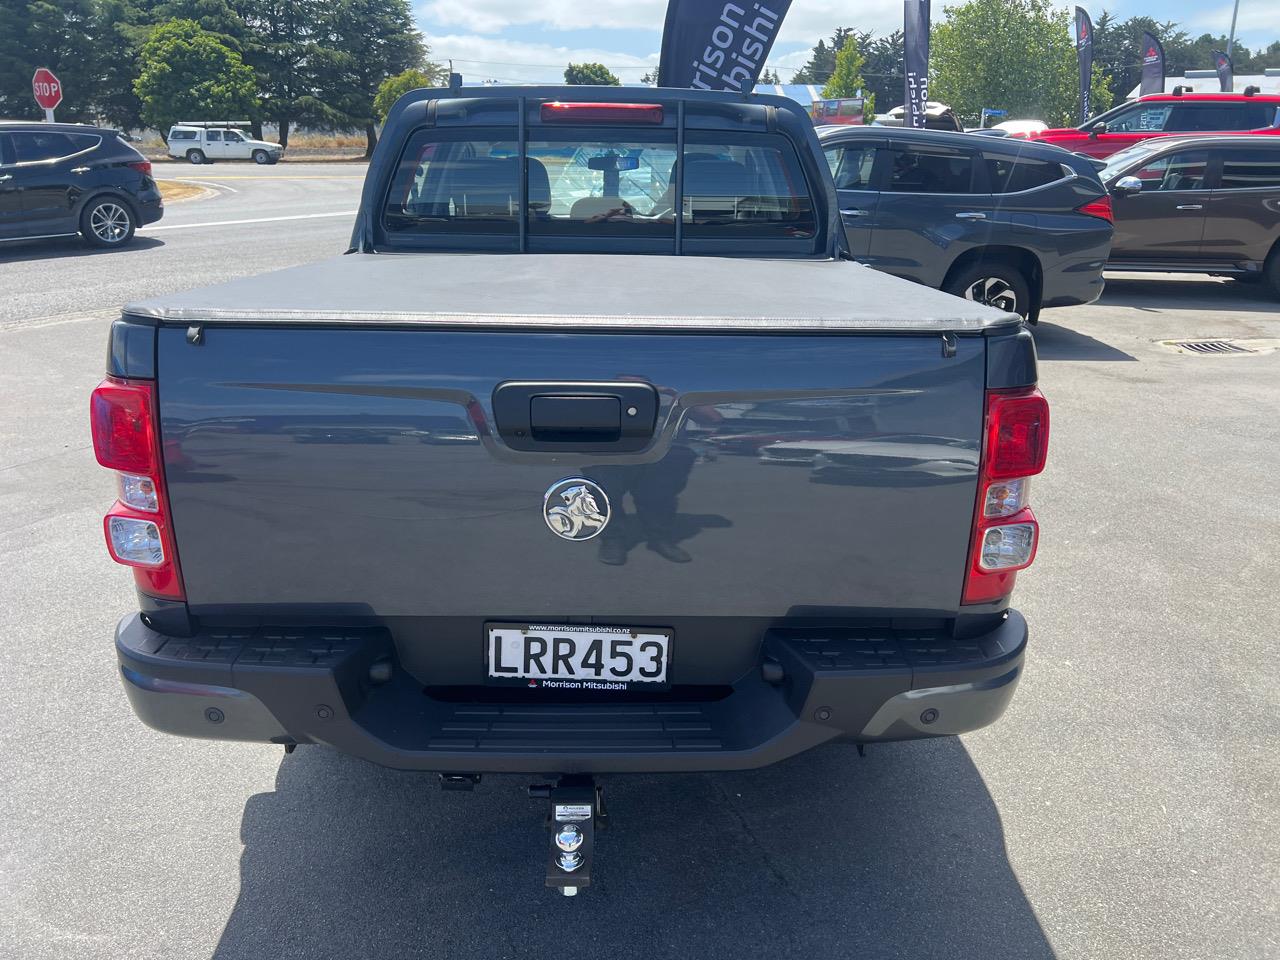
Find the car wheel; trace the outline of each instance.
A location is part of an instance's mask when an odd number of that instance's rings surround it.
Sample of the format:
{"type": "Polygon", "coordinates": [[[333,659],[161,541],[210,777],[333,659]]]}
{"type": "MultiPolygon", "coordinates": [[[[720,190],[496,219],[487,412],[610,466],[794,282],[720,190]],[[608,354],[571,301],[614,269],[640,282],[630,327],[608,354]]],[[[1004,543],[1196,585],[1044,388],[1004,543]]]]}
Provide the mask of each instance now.
{"type": "Polygon", "coordinates": [[[947,282],[944,288],[945,292],[1027,318],[1032,309],[1030,287],[1021,270],[1011,264],[999,261],[974,264],[961,270],[947,282]]]}
{"type": "Polygon", "coordinates": [[[86,243],[95,247],[105,248],[122,246],[134,237],[136,223],[132,210],[122,201],[112,197],[105,197],[89,203],[81,214],[81,234],[86,243]]]}
{"type": "Polygon", "coordinates": [[[203,152],[198,149],[192,149],[187,151],[186,156],[187,161],[194,165],[199,165],[206,162],[206,158],[203,152]]]}
{"type": "Polygon", "coordinates": [[[258,149],[253,151],[252,158],[257,165],[265,165],[270,162],[270,158],[266,150],[258,149]]]}

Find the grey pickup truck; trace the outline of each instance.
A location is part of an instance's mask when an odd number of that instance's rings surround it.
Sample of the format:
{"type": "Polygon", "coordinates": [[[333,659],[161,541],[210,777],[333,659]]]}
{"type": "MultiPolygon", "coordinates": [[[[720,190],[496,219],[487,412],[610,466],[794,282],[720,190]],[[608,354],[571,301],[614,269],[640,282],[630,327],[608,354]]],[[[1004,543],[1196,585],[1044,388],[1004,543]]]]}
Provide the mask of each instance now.
{"type": "Polygon", "coordinates": [[[106,379],[93,394],[90,413],[97,460],[118,475],[118,499],[104,519],[109,552],[136,574],[140,608],[120,621],[115,640],[124,690],[144,723],[179,736],[330,747],[391,768],[436,772],[445,788],[471,789],[485,772],[531,774],[533,795],[550,800],[547,884],[570,893],[589,883],[602,774],[739,770],[765,766],[832,740],[862,744],[964,733],[996,720],[1010,701],[1023,667],[1028,627],[1008,603],[1017,571],[1033,562],[1039,529],[1028,505],[1028,478],[1043,470],[1049,424],[1031,336],[1017,317],[883,274],[848,260],[831,175],[808,117],[786,98],[663,89],[490,87],[411,92],[395,106],[370,166],[349,252],[328,261],[129,305],[111,330],[106,379]]]}

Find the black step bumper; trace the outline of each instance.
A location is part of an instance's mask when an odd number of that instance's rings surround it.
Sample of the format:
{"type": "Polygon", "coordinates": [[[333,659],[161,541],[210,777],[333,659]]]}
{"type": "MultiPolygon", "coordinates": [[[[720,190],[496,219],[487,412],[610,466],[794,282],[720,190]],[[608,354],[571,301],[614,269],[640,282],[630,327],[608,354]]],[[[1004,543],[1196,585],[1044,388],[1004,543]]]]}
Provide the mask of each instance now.
{"type": "Polygon", "coordinates": [[[991,633],[963,640],[898,631],[815,629],[770,631],[763,639],[762,658],[781,679],[767,683],[759,669],[735,683],[728,695],[708,702],[600,703],[461,703],[433,698],[397,664],[391,636],[382,628],[250,628],[206,631],[192,638],[169,637],[149,629],[135,613],[117,627],[116,645],[126,692],[138,717],[157,730],[190,737],[282,743],[320,743],[385,766],[448,773],[509,772],[540,773],[665,772],[746,769],[769,765],[834,738],[870,743],[964,733],[995,721],[1007,707],[1021,674],[1027,639],[1026,621],[1011,610],[991,633]]]}

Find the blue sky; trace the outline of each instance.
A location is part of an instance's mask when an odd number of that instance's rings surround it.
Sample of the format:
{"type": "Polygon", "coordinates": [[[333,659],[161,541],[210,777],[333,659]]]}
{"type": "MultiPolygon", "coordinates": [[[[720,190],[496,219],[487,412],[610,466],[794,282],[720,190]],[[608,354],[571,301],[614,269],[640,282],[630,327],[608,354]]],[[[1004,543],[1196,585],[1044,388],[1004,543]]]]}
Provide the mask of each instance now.
{"type": "MultiPolygon", "coordinates": [[[[655,65],[667,0],[414,0],[415,12],[437,59],[453,58],[455,67],[469,83],[491,78],[504,82],[561,82],[565,62],[597,61],[605,63],[625,82],[634,82],[655,65]]],[[[813,44],[839,24],[888,33],[902,24],[902,0],[794,0],[770,60],[786,83],[792,71],[804,63],[813,44]]],[[[1231,0],[1194,3],[1189,0],[1164,0],[1161,4],[1133,0],[1104,6],[1120,17],[1143,14],[1180,21],[1192,34],[1228,32],[1231,14],[1231,0]]],[[[1280,38],[1280,5],[1271,0],[1240,0],[1239,41],[1255,48],[1280,38]]],[[[1104,9],[1103,3],[1084,4],[1095,17],[1104,9]]],[[[936,20],[945,0],[934,0],[936,20]]],[[[718,5],[721,0],[701,0],[718,5]]]]}

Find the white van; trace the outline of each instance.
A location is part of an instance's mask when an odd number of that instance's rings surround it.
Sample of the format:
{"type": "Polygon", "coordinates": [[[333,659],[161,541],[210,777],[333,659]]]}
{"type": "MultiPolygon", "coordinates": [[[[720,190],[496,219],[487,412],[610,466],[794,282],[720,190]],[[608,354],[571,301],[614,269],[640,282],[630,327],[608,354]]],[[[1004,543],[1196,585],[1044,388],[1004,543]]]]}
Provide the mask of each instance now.
{"type": "Polygon", "coordinates": [[[259,164],[274,164],[281,158],[284,148],[278,143],[252,139],[246,132],[237,128],[248,126],[248,121],[213,121],[209,122],[182,122],[172,126],[166,138],[169,156],[186,159],[195,165],[226,159],[246,160],[250,159],[259,164]]]}

